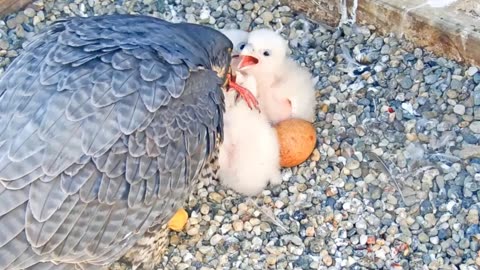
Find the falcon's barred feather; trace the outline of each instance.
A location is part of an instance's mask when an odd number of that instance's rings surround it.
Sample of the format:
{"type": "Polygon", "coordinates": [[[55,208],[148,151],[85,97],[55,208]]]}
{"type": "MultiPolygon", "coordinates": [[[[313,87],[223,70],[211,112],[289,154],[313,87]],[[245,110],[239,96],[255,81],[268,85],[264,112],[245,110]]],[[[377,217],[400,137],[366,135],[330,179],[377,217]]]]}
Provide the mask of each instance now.
{"type": "Polygon", "coordinates": [[[99,269],[99,265],[106,265],[118,259],[154,224],[165,224],[182,205],[198,178],[199,173],[216,150],[216,140],[222,138],[224,103],[222,89],[230,61],[231,42],[219,32],[207,27],[191,24],[174,24],[152,17],[128,15],[109,15],[86,18],[70,18],[55,22],[31,41],[7,69],[0,81],[0,229],[0,269],[72,269],[73,265],[77,267],[99,269]]]}
{"type": "MultiPolygon", "coordinates": [[[[170,240],[169,236],[170,230],[167,226],[167,224],[157,224],[157,225],[150,227],[147,231],[127,253],[121,258],[120,262],[128,264],[132,266],[132,269],[154,269],[155,266],[161,265],[170,265],[168,260],[164,262],[164,254],[167,250],[170,240]]],[[[207,185],[214,181],[219,181],[219,163],[218,159],[219,153],[219,148],[217,147],[211,156],[210,160],[203,167],[199,174],[197,182],[203,182],[203,185],[207,185]]],[[[217,137],[217,145],[221,144],[220,143],[219,137],[217,137]]],[[[111,270],[117,270],[113,266],[111,270]]],[[[195,196],[194,192],[191,196],[195,196]]]]}

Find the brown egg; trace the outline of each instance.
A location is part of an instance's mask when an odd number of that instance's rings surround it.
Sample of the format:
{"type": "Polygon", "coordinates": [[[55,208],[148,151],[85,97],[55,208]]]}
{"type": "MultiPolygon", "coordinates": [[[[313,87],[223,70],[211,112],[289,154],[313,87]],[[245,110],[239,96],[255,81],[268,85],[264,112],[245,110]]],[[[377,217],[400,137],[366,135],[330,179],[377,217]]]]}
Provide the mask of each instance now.
{"type": "Polygon", "coordinates": [[[280,147],[280,165],[283,167],[291,167],[296,166],[306,161],[315,148],[316,140],[316,132],[312,123],[301,119],[287,119],[275,125],[275,129],[276,129],[280,147]]]}

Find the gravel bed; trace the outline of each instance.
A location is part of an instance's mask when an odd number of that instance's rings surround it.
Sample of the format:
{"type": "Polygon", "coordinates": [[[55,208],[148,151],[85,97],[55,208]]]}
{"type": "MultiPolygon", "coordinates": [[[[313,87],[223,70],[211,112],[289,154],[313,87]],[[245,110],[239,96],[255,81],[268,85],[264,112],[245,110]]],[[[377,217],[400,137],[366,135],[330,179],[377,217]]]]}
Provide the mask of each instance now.
{"type": "Polygon", "coordinates": [[[174,21],[186,21],[225,27],[243,28],[268,26],[279,30],[289,39],[293,58],[310,68],[317,79],[318,100],[317,117],[318,146],[308,161],[298,167],[282,170],[283,182],[281,186],[265,190],[260,197],[249,199],[215,184],[200,187],[188,202],[190,218],[184,232],[171,234],[171,244],[160,269],[463,269],[478,269],[480,265],[480,228],[479,224],[480,198],[480,73],[478,68],[463,66],[448,59],[438,57],[393,35],[381,36],[370,26],[343,26],[333,29],[315,23],[272,0],[255,1],[193,0],[169,1],[41,0],[35,2],[24,10],[0,20],[0,73],[21,50],[22,41],[54,20],[66,16],[89,16],[95,14],[120,13],[148,14],[174,21]]]}

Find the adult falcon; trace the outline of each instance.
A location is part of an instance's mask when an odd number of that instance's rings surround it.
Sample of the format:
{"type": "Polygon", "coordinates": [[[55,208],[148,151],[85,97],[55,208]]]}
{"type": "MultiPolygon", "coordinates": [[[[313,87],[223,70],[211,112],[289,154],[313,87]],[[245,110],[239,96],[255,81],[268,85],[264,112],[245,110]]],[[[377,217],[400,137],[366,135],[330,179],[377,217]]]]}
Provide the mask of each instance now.
{"type": "Polygon", "coordinates": [[[0,81],[0,269],[101,269],[124,255],[150,227],[165,224],[183,204],[195,184],[202,169],[212,156],[222,138],[224,103],[223,91],[230,85],[253,106],[259,105],[251,94],[231,81],[230,65],[232,44],[223,34],[209,27],[185,23],[174,24],[150,16],[118,15],[83,18],[77,17],[57,21],[33,38],[5,72],[0,81]]]}

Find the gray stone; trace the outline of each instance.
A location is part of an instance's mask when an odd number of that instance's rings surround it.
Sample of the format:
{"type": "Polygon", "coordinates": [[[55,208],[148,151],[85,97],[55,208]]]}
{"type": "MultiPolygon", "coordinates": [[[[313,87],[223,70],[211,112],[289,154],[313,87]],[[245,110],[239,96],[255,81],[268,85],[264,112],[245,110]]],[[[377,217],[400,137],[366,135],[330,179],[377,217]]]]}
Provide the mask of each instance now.
{"type": "Polygon", "coordinates": [[[230,7],[235,10],[240,10],[242,8],[242,4],[238,1],[234,0],[235,1],[230,1],[229,4],[230,7]]]}
{"type": "Polygon", "coordinates": [[[35,10],[32,8],[27,8],[24,10],[24,14],[28,17],[33,18],[36,14],[35,10]]]}
{"type": "Polygon", "coordinates": [[[438,76],[434,74],[429,74],[431,75],[427,75],[425,78],[425,82],[428,84],[432,84],[436,82],[437,82],[438,78],[438,76]]]}
{"type": "Polygon", "coordinates": [[[464,115],[465,114],[465,110],[466,110],[465,106],[461,104],[458,104],[454,106],[453,110],[456,114],[460,115],[464,115]]]}
{"type": "Polygon", "coordinates": [[[466,71],[466,75],[470,76],[471,77],[475,75],[478,71],[478,68],[474,66],[472,66],[466,71]]]}
{"type": "Polygon", "coordinates": [[[480,121],[473,121],[469,126],[470,129],[473,133],[480,134],[480,121]]]}
{"type": "Polygon", "coordinates": [[[399,83],[401,87],[405,89],[409,89],[413,86],[413,82],[411,78],[407,76],[406,76],[399,82],[401,83],[399,83]]]}

